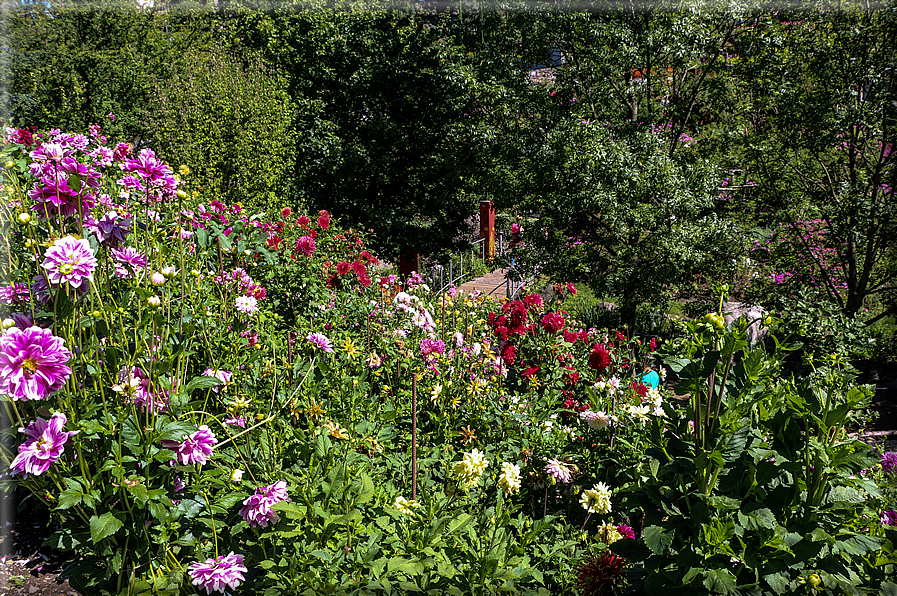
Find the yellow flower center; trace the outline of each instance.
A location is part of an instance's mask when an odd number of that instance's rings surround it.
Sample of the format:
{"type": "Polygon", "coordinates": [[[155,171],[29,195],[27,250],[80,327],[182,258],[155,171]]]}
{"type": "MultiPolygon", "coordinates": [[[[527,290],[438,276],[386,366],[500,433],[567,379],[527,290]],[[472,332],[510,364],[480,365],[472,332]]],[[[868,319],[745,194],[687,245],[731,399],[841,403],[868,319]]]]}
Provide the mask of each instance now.
{"type": "Polygon", "coordinates": [[[28,371],[29,374],[34,374],[37,370],[38,366],[37,362],[33,359],[27,358],[22,363],[22,368],[28,371]]]}
{"type": "Polygon", "coordinates": [[[64,275],[68,275],[73,273],[74,267],[73,263],[62,263],[59,268],[60,273],[64,275]]]}

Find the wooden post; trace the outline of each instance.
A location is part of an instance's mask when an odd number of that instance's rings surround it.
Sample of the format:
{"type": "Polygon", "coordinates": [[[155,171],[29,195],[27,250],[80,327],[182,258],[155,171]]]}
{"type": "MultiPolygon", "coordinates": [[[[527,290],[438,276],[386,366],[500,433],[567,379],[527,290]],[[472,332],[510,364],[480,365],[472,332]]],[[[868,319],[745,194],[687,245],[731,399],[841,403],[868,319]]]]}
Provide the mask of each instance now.
{"type": "Polygon", "coordinates": [[[412,272],[416,272],[422,275],[420,268],[420,257],[418,253],[414,252],[400,254],[399,265],[399,272],[403,279],[407,279],[407,277],[411,275],[412,272]]]}
{"type": "Polygon", "coordinates": [[[493,202],[489,201],[481,201],[480,206],[480,239],[484,239],[483,246],[483,261],[495,259],[495,211],[493,202]]]}

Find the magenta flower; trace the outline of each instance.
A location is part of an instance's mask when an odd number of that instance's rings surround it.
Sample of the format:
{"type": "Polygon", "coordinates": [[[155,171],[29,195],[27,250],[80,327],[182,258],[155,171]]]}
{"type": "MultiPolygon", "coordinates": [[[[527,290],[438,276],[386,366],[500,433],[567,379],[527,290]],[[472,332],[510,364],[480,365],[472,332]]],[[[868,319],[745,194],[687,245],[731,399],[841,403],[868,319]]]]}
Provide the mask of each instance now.
{"type": "Polygon", "coordinates": [[[251,526],[265,528],[270,523],[275,523],[278,519],[278,513],[270,508],[277,503],[290,500],[286,489],[287,483],[281,480],[265,487],[259,487],[254,494],[242,502],[244,506],[239,513],[251,526]]]}
{"type": "Polygon", "coordinates": [[[617,530],[623,538],[635,539],[635,534],[633,529],[629,525],[621,524],[616,527],[617,530]]]}
{"type": "Polygon", "coordinates": [[[71,370],[67,365],[72,355],[64,346],[62,339],[54,336],[50,330],[32,326],[24,331],[16,327],[8,330],[0,339],[0,394],[8,395],[15,401],[41,400],[62,388],[71,374],[71,370]]]}
{"type": "Polygon", "coordinates": [[[225,370],[216,370],[209,368],[203,372],[203,376],[213,377],[221,381],[222,384],[211,388],[217,394],[222,388],[226,390],[233,376],[233,372],[225,370]]]}
{"type": "Polygon", "coordinates": [[[424,360],[429,363],[433,363],[437,359],[438,355],[441,355],[445,353],[445,345],[443,341],[426,338],[420,342],[420,353],[424,360]]]}
{"type": "Polygon", "coordinates": [[[236,555],[231,551],[228,555],[206,560],[205,563],[194,562],[188,568],[188,573],[192,580],[192,584],[206,590],[207,595],[217,592],[224,592],[225,588],[236,589],[245,579],[244,575],[248,570],[243,563],[244,559],[242,555],[236,555]]]}
{"type": "Polygon", "coordinates": [[[114,248],[111,250],[113,257],[117,277],[124,278],[128,278],[133,274],[135,275],[146,267],[148,263],[147,257],[130,247],[119,250],[114,248]]]}
{"type": "Polygon", "coordinates": [[[0,287],[0,304],[9,305],[20,305],[26,303],[30,300],[30,290],[28,286],[20,283],[14,283],[8,286],[4,286],[0,287]]]}
{"type": "Polygon", "coordinates": [[[59,286],[66,284],[70,287],[77,290],[82,289],[82,284],[88,283],[93,280],[93,273],[97,265],[96,259],[90,248],[89,242],[85,239],[78,240],[71,236],[67,236],[56,241],[53,246],[47,249],[42,267],[46,270],[49,283],[54,286],[59,286]]]}
{"type": "Polygon", "coordinates": [[[19,430],[31,438],[19,446],[19,453],[11,463],[10,468],[26,477],[30,474],[39,475],[47,471],[52,463],[58,462],[63,453],[64,446],[78,431],[61,431],[67,420],[65,414],[57,412],[51,417],[50,421],[40,418],[30,423],[26,429],[19,430]]]}
{"type": "Polygon", "coordinates": [[[556,333],[563,329],[565,322],[565,318],[559,313],[555,312],[551,312],[544,315],[541,320],[541,324],[544,330],[550,333],[556,333]]]}
{"type": "Polygon", "coordinates": [[[321,333],[310,333],[306,339],[312,343],[314,347],[328,353],[334,353],[332,345],[329,339],[321,333]]]}
{"type": "Polygon", "coordinates": [[[307,257],[312,257],[316,247],[315,240],[310,236],[303,236],[296,241],[295,248],[297,252],[307,257]]]}
{"type": "Polygon", "coordinates": [[[198,430],[190,435],[185,435],[182,442],[167,440],[162,440],[162,447],[173,451],[178,462],[183,465],[196,464],[205,464],[212,456],[212,450],[217,441],[214,435],[206,425],[201,425],[198,430]]]}
{"type": "Polygon", "coordinates": [[[892,475],[897,476],[897,452],[886,452],[882,455],[881,462],[882,472],[886,475],[892,475]]]}
{"type": "Polygon", "coordinates": [[[232,416],[224,420],[224,423],[233,426],[238,426],[241,428],[245,428],[246,424],[246,418],[242,416],[232,416]]]}

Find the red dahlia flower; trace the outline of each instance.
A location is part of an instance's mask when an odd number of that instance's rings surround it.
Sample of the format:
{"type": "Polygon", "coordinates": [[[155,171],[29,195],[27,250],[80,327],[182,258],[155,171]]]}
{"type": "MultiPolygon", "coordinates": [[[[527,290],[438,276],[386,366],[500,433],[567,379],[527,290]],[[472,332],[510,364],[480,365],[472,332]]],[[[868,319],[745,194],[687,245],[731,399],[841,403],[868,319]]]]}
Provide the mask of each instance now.
{"type": "Polygon", "coordinates": [[[610,364],[611,361],[610,354],[603,344],[595,344],[589,356],[588,363],[591,368],[603,373],[610,364]]]}
{"type": "Polygon", "coordinates": [[[541,323],[544,330],[550,333],[557,333],[565,326],[565,319],[560,313],[552,312],[544,315],[541,320],[541,323]]]}
{"type": "Polygon", "coordinates": [[[625,559],[609,552],[604,552],[599,556],[586,558],[578,568],[578,574],[577,582],[581,595],[590,596],[611,593],[615,585],[621,578],[627,563],[625,559]]]}

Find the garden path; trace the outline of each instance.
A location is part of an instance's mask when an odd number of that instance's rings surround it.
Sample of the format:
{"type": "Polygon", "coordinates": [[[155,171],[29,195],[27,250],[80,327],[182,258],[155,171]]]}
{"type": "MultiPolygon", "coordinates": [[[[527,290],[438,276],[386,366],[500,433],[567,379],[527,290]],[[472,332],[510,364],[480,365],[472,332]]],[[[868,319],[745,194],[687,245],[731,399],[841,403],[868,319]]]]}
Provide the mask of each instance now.
{"type": "Polygon", "coordinates": [[[458,288],[465,293],[473,293],[476,289],[488,296],[492,296],[498,298],[505,297],[506,291],[506,275],[507,269],[499,269],[486,275],[464,283],[458,288]]]}

